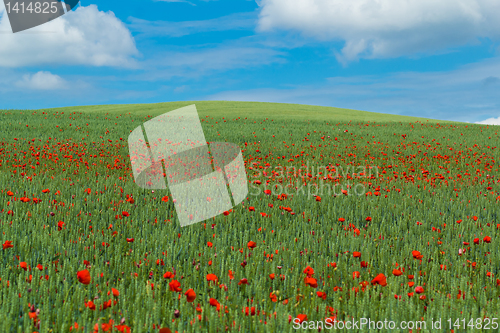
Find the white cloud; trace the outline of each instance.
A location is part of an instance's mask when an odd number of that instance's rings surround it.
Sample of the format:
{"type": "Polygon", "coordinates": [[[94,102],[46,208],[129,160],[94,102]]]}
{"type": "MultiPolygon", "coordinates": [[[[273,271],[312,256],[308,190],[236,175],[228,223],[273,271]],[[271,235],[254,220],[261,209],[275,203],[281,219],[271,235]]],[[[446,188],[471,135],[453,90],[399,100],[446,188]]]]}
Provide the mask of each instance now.
{"type": "Polygon", "coordinates": [[[500,125],[500,117],[496,117],[498,118],[489,118],[485,120],[477,122],[475,123],[477,124],[494,125],[500,125]]]}
{"type": "Polygon", "coordinates": [[[433,52],[442,52],[454,47],[477,42],[480,37],[500,39],[500,1],[494,0],[348,0],[259,0],[261,9],[258,29],[265,32],[274,29],[288,29],[301,32],[305,35],[315,37],[320,40],[345,41],[345,46],[337,55],[338,60],[344,63],[361,58],[374,58],[393,57],[433,52]]]}
{"type": "Polygon", "coordinates": [[[22,80],[16,81],[16,86],[23,88],[37,90],[46,90],[65,89],[67,86],[65,81],[59,76],[45,71],[41,71],[32,75],[28,74],[24,75],[22,80]]]}
{"type": "Polygon", "coordinates": [[[256,14],[252,12],[250,13],[235,13],[225,16],[217,18],[205,20],[173,22],[167,21],[149,21],[136,18],[133,17],[129,18],[130,24],[127,26],[133,31],[148,35],[164,35],[174,37],[179,37],[202,32],[203,33],[217,31],[240,30],[246,29],[249,30],[253,30],[256,23],[256,14]]]}
{"type": "Polygon", "coordinates": [[[0,46],[0,67],[17,67],[52,64],[104,66],[129,67],[135,66],[134,56],[138,55],[134,40],[126,26],[111,12],[101,12],[94,4],[86,7],[79,7],[75,10],[59,18],[40,26],[14,34],[5,32],[12,31],[6,13],[0,8],[0,46]]]}

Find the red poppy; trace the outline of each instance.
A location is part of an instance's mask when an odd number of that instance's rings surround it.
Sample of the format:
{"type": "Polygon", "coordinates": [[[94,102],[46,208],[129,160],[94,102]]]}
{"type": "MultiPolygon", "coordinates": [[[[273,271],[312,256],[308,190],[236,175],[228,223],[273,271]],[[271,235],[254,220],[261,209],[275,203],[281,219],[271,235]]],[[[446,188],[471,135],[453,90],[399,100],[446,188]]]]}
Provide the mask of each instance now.
{"type": "Polygon", "coordinates": [[[473,240],[474,244],[479,244],[480,240],[479,238],[476,238],[473,240]]]}
{"type": "Polygon", "coordinates": [[[306,277],[304,281],[306,285],[308,285],[314,288],[317,288],[318,287],[317,280],[314,278],[310,277],[306,277]]]}
{"type": "Polygon", "coordinates": [[[90,284],[91,280],[91,277],[89,272],[86,268],[85,270],[79,271],[77,273],[77,278],[79,282],[86,285],[90,284]]]}
{"type": "Polygon", "coordinates": [[[193,302],[196,298],[196,294],[193,289],[188,289],[185,293],[187,301],[188,302],[193,302]]]}
{"type": "Polygon", "coordinates": [[[42,190],[42,193],[48,193],[51,191],[49,189],[46,189],[42,190]]]}
{"type": "Polygon", "coordinates": [[[249,249],[253,249],[255,248],[257,244],[253,241],[249,241],[247,245],[249,249]]]}
{"type": "Polygon", "coordinates": [[[327,296],[325,292],[318,291],[316,292],[318,297],[324,299],[322,300],[326,300],[327,296]]]}
{"type": "Polygon", "coordinates": [[[382,286],[386,286],[387,284],[385,275],[382,273],[381,273],[375,277],[371,282],[372,285],[378,284],[382,286]]]}
{"type": "Polygon", "coordinates": [[[341,217],[341,218],[338,219],[339,222],[344,222],[345,220],[345,219],[341,217]]]}
{"type": "Polygon", "coordinates": [[[122,214],[122,216],[127,217],[131,215],[127,212],[127,211],[123,211],[122,214]]]}
{"type": "Polygon", "coordinates": [[[484,242],[489,243],[491,242],[491,237],[487,236],[486,235],[483,239],[484,242]]]}
{"type": "Polygon", "coordinates": [[[248,284],[248,280],[245,278],[241,279],[238,283],[238,285],[242,285],[242,284],[246,285],[248,284]]]}
{"type": "Polygon", "coordinates": [[[314,269],[309,266],[308,266],[304,269],[303,273],[308,274],[306,275],[310,276],[314,275],[314,269]]]}
{"type": "Polygon", "coordinates": [[[89,301],[84,303],[85,305],[85,307],[87,307],[91,310],[95,310],[96,308],[96,307],[93,301],[89,301]]]}
{"type": "Polygon", "coordinates": [[[419,286],[418,285],[415,289],[415,292],[418,294],[425,292],[424,291],[423,287],[419,286]]]}
{"type": "Polygon", "coordinates": [[[215,283],[218,279],[218,277],[214,274],[207,274],[206,279],[210,282],[208,283],[213,282],[215,283]]]}
{"type": "MultiPolygon", "coordinates": [[[[303,323],[301,322],[306,321],[308,320],[307,315],[303,314],[298,314],[300,315],[297,315],[296,319],[300,320],[299,321],[299,323],[303,323]]],[[[295,323],[295,320],[294,321],[295,323]]]]}
{"type": "Polygon", "coordinates": [[[353,257],[357,258],[361,257],[361,253],[356,251],[353,252],[353,257]]]}
{"type": "Polygon", "coordinates": [[[125,325],[121,324],[123,325],[116,325],[115,328],[120,332],[125,333],[129,333],[131,332],[131,328],[129,326],[125,325]]]}
{"type": "Polygon", "coordinates": [[[28,267],[27,268],[27,263],[25,262],[20,262],[20,267],[26,271],[27,271],[28,267]]]}
{"type": "Polygon", "coordinates": [[[36,266],[40,271],[43,270],[43,266],[40,264],[39,264],[36,266]]]}
{"type": "Polygon", "coordinates": [[[400,270],[396,269],[392,269],[394,270],[392,272],[394,276],[399,276],[403,274],[400,270]]]}
{"type": "Polygon", "coordinates": [[[423,257],[419,251],[414,250],[413,252],[412,250],[412,254],[413,258],[418,259],[422,259],[423,257]]]}
{"type": "Polygon", "coordinates": [[[320,196],[316,196],[316,200],[317,202],[321,202],[321,197],[320,196]]]}
{"type": "Polygon", "coordinates": [[[210,247],[214,246],[213,245],[213,243],[209,241],[208,243],[207,241],[207,246],[210,247]]]}
{"type": "Polygon", "coordinates": [[[126,241],[130,243],[130,242],[134,242],[134,238],[126,238],[126,241]]]}
{"type": "Polygon", "coordinates": [[[175,274],[171,272],[168,271],[162,276],[166,279],[174,278],[175,276],[175,274]]]}
{"type": "Polygon", "coordinates": [[[8,192],[7,190],[7,194],[8,196],[12,196],[15,194],[13,192],[9,190],[8,192]]]}
{"type": "Polygon", "coordinates": [[[113,296],[118,297],[120,294],[118,290],[114,288],[112,288],[112,292],[113,296]]]}
{"type": "Polygon", "coordinates": [[[174,280],[169,283],[169,290],[171,291],[180,292],[183,290],[180,287],[180,282],[176,280],[174,280]]]}
{"type": "Polygon", "coordinates": [[[251,206],[249,207],[249,211],[255,211],[255,207],[251,206]]]}
{"type": "Polygon", "coordinates": [[[365,221],[369,221],[367,222],[372,221],[372,219],[369,215],[368,217],[366,217],[365,221]]]}
{"type": "Polygon", "coordinates": [[[358,271],[354,271],[352,275],[353,275],[353,279],[361,277],[360,276],[360,272],[358,271]]]}
{"type": "Polygon", "coordinates": [[[212,298],[210,298],[209,303],[212,307],[213,306],[217,308],[217,311],[221,310],[220,309],[220,304],[216,299],[212,298]]]}
{"type": "Polygon", "coordinates": [[[168,202],[169,200],[169,196],[164,196],[162,199],[163,202],[168,202]]]}
{"type": "Polygon", "coordinates": [[[274,280],[275,276],[275,274],[273,273],[271,274],[269,274],[270,279],[273,280],[274,280]]]}

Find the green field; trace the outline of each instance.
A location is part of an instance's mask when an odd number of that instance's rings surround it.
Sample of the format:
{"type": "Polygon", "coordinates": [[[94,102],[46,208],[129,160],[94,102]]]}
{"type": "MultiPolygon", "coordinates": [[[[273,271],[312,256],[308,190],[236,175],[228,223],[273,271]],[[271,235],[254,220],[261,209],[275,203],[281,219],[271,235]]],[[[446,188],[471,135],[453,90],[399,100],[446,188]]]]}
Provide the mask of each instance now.
{"type": "MultiPolygon", "coordinates": [[[[0,269],[0,332],[129,332],[160,332],[159,327],[180,332],[295,332],[302,321],[316,333],[327,317],[343,323],[369,319],[373,322],[393,321],[396,327],[389,332],[410,332],[398,326],[404,321],[424,321],[422,332],[439,331],[430,323],[441,318],[441,329],[447,332],[497,332],[500,315],[499,218],[498,127],[304,105],[213,101],[152,104],[73,107],[41,110],[0,110],[2,129],[0,148],[0,218],[3,248],[0,269]],[[207,141],[225,141],[237,144],[243,152],[249,184],[249,198],[229,212],[211,220],[180,228],[169,190],[145,190],[136,186],[131,172],[127,141],[130,131],[155,116],[191,104],[197,107],[207,141]]],[[[366,326],[351,330],[357,332],[381,331],[366,326]]]]}

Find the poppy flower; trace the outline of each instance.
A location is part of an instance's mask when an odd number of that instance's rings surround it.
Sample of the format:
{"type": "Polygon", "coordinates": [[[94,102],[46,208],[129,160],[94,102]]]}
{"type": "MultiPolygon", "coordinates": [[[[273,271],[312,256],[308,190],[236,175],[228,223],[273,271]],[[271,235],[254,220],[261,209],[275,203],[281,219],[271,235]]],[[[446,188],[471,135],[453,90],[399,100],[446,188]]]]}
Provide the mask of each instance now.
{"type": "Polygon", "coordinates": [[[230,270],[229,269],[228,273],[230,280],[233,280],[234,279],[234,275],[232,271],[230,270]]]}
{"type": "Polygon", "coordinates": [[[79,271],[77,273],[77,278],[79,282],[86,285],[90,284],[91,280],[91,277],[89,272],[86,268],[85,270],[79,271]]]}
{"type": "Polygon", "coordinates": [[[225,216],[227,216],[231,213],[228,211],[224,211],[223,214],[225,216]]]}
{"type": "Polygon", "coordinates": [[[220,303],[215,299],[214,298],[210,298],[209,303],[212,306],[216,307],[217,311],[221,310],[220,309],[220,303]]]}
{"type": "Polygon", "coordinates": [[[366,217],[365,221],[369,221],[367,222],[372,221],[372,219],[369,215],[368,217],[366,217]]]}
{"type": "Polygon", "coordinates": [[[345,219],[341,217],[341,218],[338,219],[339,222],[344,222],[345,220],[345,219]]]}
{"type": "Polygon", "coordinates": [[[304,269],[303,273],[308,274],[306,275],[310,276],[314,275],[314,269],[309,266],[308,266],[304,269]]]}
{"type": "Polygon", "coordinates": [[[273,273],[271,274],[269,274],[270,279],[273,280],[274,280],[275,276],[275,274],[273,273]]]}
{"type": "Polygon", "coordinates": [[[255,248],[257,244],[253,241],[249,241],[247,245],[249,249],[253,249],[255,248]]]}
{"type": "Polygon", "coordinates": [[[396,269],[392,269],[394,270],[392,272],[394,276],[399,276],[403,274],[400,270],[396,269]]]}
{"type": "Polygon", "coordinates": [[[114,288],[112,288],[112,292],[113,296],[118,297],[120,294],[118,290],[114,288]]]}
{"type": "Polygon", "coordinates": [[[368,265],[369,264],[365,261],[361,261],[361,263],[360,263],[362,268],[366,268],[368,265]]]}
{"type": "Polygon", "coordinates": [[[39,263],[36,267],[41,271],[43,270],[43,266],[40,264],[39,263]]]}
{"type": "Polygon", "coordinates": [[[415,289],[415,292],[418,294],[425,292],[424,291],[423,287],[419,286],[418,285],[415,289]]]}
{"type": "Polygon", "coordinates": [[[251,206],[249,207],[249,211],[255,211],[255,207],[251,206]]]}
{"type": "Polygon", "coordinates": [[[316,288],[318,287],[317,280],[314,278],[310,277],[306,277],[304,281],[306,285],[308,285],[312,287],[312,288],[316,288]]]}
{"type": "Polygon", "coordinates": [[[7,195],[10,196],[14,196],[14,193],[13,192],[9,190],[8,192],[7,190],[7,195]]]}
{"type": "Polygon", "coordinates": [[[169,200],[169,196],[164,196],[162,199],[163,202],[168,202],[169,200]]]}
{"type": "Polygon", "coordinates": [[[175,274],[171,272],[168,271],[162,276],[166,279],[174,278],[175,276],[175,274]]]}
{"type": "Polygon", "coordinates": [[[316,196],[316,200],[317,202],[321,202],[321,197],[320,196],[316,196]]]}
{"type": "Polygon", "coordinates": [[[84,303],[85,305],[85,307],[87,307],[91,310],[95,310],[96,308],[96,307],[93,301],[89,301],[84,303]]]}
{"type": "Polygon", "coordinates": [[[244,311],[245,315],[247,316],[251,315],[254,316],[256,312],[256,311],[255,307],[250,307],[252,308],[246,307],[245,306],[244,311]]]}
{"type": "Polygon", "coordinates": [[[180,282],[176,280],[174,280],[169,283],[169,290],[171,291],[180,292],[183,290],[180,287],[180,282]]]}
{"type": "Polygon", "coordinates": [[[277,297],[274,293],[270,293],[270,298],[272,302],[277,302],[277,297]]]}
{"type": "Polygon", "coordinates": [[[360,272],[358,271],[354,271],[352,275],[353,275],[353,279],[361,277],[360,276],[360,272]]]}
{"type": "Polygon", "coordinates": [[[248,280],[245,278],[241,279],[238,283],[238,285],[242,285],[242,284],[246,285],[248,284],[248,280]]]}
{"type": "Polygon", "coordinates": [[[268,189],[264,191],[264,194],[269,195],[271,195],[271,190],[268,189]]]}
{"type": "Polygon", "coordinates": [[[215,283],[218,279],[218,277],[214,274],[207,274],[206,279],[210,282],[208,283],[213,282],[215,283]]]}
{"type": "Polygon", "coordinates": [[[213,245],[213,243],[209,241],[208,243],[207,241],[207,246],[211,248],[213,245]]]}
{"type": "Polygon", "coordinates": [[[161,328],[159,331],[159,333],[172,333],[170,329],[168,328],[161,328]]]}
{"type": "MultiPolygon", "coordinates": [[[[306,314],[299,314],[295,319],[298,319],[299,320],[299,324],[303,322],[303,321],[307,321],[308,319],[306,314]]],[[[293,321],[296,322],[295,320],[293,321]]]]}
{"type": "Polygon", "coordinates": [[[196,298],[196,294],[193,289],[188,289],[185,293],[185,295],[188,303],[189,302],[193,302],[196,298]]]}
{"type": "Polygon", "coordinates": [[[354,251],[353,253],[353,257],[357,258],[361,257],[361,253],[357,251],[354,251]]]}
{"type": "Polygon", "coordinates": [[[122,216],[127,217],[131,215],[127,212],[127,211],[123,211],[122,214],[122,216]]]}
{"type": "Polygon", "coordinates": [[[316,292],[318,297],[324,299],[322,300],[326,300],[327,296],[325,292],[318,291],[316,292]]]}
{"type": "Polygon", "coordinates": [[[129,326],[121,324],[122,325],[116,325],[115,328],[116,328],[118,332],[126,333],[130,333],[131,332],[131,328],[129,326]]]}
{"type": "Polygon", "coordinates": [[[134,238],[126,238],[126,241],[130,243],[133,242],[134,242],[134,238]]]}
{"type": "Polygon", "coordinates": [[[479,244],[480,240],[479,238],[476,238],[473,240],[474,244],[479,244]]]}
{"type": "Polygon", "coordinates": [[[27,263],[25,262],[20,262],[20,267],[26,271],[27,271],[28,267],[27,268],[27,263]]]}
{"type": "Polygon", "coordinates": [[[491,242],[491,237],[487,236],[486,235],[483,239],[484,242],[489,243],[491,242]]]}
{"type": "Polygon", "coordinates": [[[412,254],[413,258],[418,259],[422,259],[423,257],[419,251],[414,250],[413,252],[412,250],[412,254]]]}
{"type": "Polygon", "coordinates": [[[374,285],[378,284],[382,286],[386,286],[387,284],[386,278],[384,274],[383,273],[379,273],[371,282],[371,284],[374,285]]]}

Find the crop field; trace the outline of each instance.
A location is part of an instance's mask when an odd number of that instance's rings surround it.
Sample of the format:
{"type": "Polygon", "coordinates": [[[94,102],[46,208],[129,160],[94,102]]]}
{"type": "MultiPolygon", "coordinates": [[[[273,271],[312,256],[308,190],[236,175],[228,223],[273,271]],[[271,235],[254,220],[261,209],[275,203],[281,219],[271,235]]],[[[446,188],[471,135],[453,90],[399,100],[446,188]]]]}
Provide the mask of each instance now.
{"type": "Polygon", "coordinates": [[[496,126],[457,123],[331,108],[286,104],[219,102],[179,102],[162,104],[77,107],[41,110],[1,110],[0,156],[1,251],[0,278],[0,332],[256,332],[333,331],[325,323],[337,324],[337,330],[364,317],[374,322],[393,321],[396,326],[386,330],[366,326],[349,330],[356,332],[499,332],[500,304],[499,134],[496,126]],[[131,130],[158,115],[191,104],[196,104],[207,141],[233,142],[242,149],[249,185],[247,199],[232,209],[212,219],[180,228],[169,190],[145,190],[134,184],[127,140],[131,130]],[[422,325],[401,327],[401,322],[418,322],[422,325]],[[441,330],[433,329],[435,322],[441,318],[441,330]]]}

